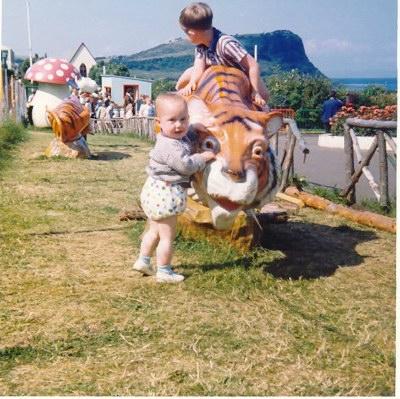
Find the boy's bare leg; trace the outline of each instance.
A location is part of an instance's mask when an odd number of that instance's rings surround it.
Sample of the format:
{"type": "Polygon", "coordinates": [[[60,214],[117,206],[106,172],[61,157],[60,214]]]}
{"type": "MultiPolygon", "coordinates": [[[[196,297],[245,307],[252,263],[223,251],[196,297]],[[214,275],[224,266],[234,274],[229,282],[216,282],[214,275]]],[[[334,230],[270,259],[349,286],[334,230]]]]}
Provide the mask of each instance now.
{"type": "Polygon", "coordinates": [[[175,238],[177,221],[177,216],[173,216],[157,221],[159,238],[159,242],[156,251],[157,263],[157,267],[168,265],[172,264],[171,263],[173,252],[173,242],[175,238]]]}
{"type": "Polygon", "coordinates": [[[260,76],[259,81],[259,93],[264,100],[265,100],[267,104],[270,96],[269,93],[269,92],[264,82],[260,76]]]}

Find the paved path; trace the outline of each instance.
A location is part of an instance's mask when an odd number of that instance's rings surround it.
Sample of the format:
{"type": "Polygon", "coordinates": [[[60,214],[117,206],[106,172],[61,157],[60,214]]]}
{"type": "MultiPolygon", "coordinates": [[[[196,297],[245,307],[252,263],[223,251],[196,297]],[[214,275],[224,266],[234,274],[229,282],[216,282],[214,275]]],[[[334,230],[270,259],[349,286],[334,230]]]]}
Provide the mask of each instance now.
{"type": "MultiPolygon", "coordinates": [[[[318,146],[318,135],[305,135],[303,136],[310,151],[305,163],[303,163],[303,155],[296,144],[295,159],[295,173],[300,176],[304,176],[307,181],[340,188],[343,188],[345,184],[344,157],[344,151],[340,149],[327,148],[318,146]]],[[[367,198],[376,199],[364,175],[362,175],[356,186],[356,193],[357,201],[367,198]]],[[[394,169],[389,162],[388,168],[389,170],[389,196],[393,199],[396,193],[396,174],[394,169]]],[[[378,164],[379,160],[378,153],[374,154],[369,168],[376,181],[379,185],[379,171],[378,164]]],[[[286,142],[285,136],[283,136],[279,147],[281,152],[286,142]]],[[[365,150],[361,152],[365,155],[365,150]]],[[[283,153],[279,152],[279,156],[283,153]]]]}

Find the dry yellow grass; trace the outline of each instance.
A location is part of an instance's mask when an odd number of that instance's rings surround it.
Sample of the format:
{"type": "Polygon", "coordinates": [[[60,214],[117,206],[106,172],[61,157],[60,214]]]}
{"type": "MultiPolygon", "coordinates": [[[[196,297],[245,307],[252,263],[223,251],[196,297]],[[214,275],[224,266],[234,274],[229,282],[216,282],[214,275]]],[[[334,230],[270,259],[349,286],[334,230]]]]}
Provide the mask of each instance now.
{"type": "Polygon", "coordinates": [[[284,225],[271,225],[265,233],[264,247],[241,257],[228,247],[215,248],[203,243],[177,239],[176,268],[188,277],[178,286],[158,285],[150,278],[142,278],[130,270],[144,222],[118,222],[119,210],[132,207],[144,180],[149,144],[127,137],[89,136],[90,148],[99,155],[99,160],[47,160],[39,156],[52,136],[44,132],[34,132],[0,182],[0,395],[346,395],[359,396],[394,395],[395,289],[395,240],[391,235],[358,226],[306,208],[284,225]]]}

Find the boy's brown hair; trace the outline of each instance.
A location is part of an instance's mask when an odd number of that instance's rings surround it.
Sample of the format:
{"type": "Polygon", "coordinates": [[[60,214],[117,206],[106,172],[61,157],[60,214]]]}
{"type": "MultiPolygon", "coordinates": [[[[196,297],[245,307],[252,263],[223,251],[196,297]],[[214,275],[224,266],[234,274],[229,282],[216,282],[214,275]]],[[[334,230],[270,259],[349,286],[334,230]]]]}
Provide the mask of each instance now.
{"type": "Polygon", "coordinates": [[[180,24],[183,28],[190,29],[207,30],[212,28],[212,24],[213,14],[211,8],[205,3],[201,2],[197,2],[189,5],[182,10],[179,19],[180,24]]]}

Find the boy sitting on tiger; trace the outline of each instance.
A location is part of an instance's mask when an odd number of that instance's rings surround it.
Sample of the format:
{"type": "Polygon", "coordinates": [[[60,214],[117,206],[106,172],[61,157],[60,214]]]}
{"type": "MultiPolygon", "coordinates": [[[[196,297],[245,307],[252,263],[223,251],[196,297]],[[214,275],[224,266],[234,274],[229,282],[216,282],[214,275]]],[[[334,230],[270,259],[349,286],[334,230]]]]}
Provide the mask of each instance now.
{"type": "Polygon", "coordinates": [[[177,83],[176,88],[183,95],[189,95],[194,91],[201,76],[207,67],[213,65],[223,65],[240,69],[248,76],[253,92],[252,96],[254,104],[267,110],[266,104],[269,97],[268,91],[260,76],[260,69],[257,62],[234,37],[224,34],[212,26],[213,13],[210,7],[204,3],[200,2],[191,4],[182,10],[180,16],[179,21],[182,28],[191,43],[196,45],[194,66],[188,69],[182,74],[177,83]]]}

